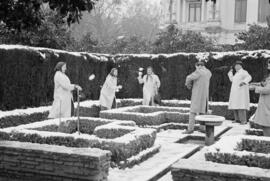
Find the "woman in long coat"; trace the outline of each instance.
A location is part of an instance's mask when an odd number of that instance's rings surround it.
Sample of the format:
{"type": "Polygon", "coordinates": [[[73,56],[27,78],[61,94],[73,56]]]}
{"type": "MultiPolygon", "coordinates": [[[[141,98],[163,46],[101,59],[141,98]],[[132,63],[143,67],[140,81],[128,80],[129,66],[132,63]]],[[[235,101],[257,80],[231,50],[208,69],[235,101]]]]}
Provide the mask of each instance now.
{"type": "Polygon", "coordinates": [[[143,105],[155,105],[154,100],[154,96],[158,94],[158,90],[160,86],[160,82],[159,78],[155,73],[154,75],[153,69],[152,67],[148,67],[147,70],[147,74],[142,77],[142,76],[143,75],[139,74],[138,80],[140,84],[144,84],[143,89],[143,105]]]}
{"type": "Polygon", "coordinates": [[[229,105],[228,110],[233,110],[234,114],[235,121],[239,121],[242,123],[240,124],[245,124],[247,122],[246,115],[246,111],[249,110],[250,99],[249,94],[249,89],[248,85],[252,78],[251,77],[247,71],[242,68],[242,63],[241,61],[237,61],[234,66],[236,71],[236,72],[233,76],[232,70],[229,71],[228,76],[231,82],[232,82],[229,100],[229,105]]]}
{"type": "Polygon", "coordinates": [[[99,100],[100,102],[101,110],[111,109],[113,106],[113,104],[116,104],[115,99],[115,95],[116,91],[117,91],[123,87],[121,85],[117,86],[117,82],[118,70],[115,68],[113,68],[106,78],[105,82],[102,87],[99,100]]]}
{"type": "MultiPolygon", "coordinates": [[[[256,93],[260,94],[260,96],[257,109],[255,113],[254,119],[253,121],[257,124],[263,127],[264,136],[270,136],[270,75],[269,73],[264,83],[260,86],[255,86],[251,85],[251,90],[255,90],[255,94],[256,93]]],[[[270,63],[269,66],[269,71],[270,69],[270,63]]]]}
{"type": "Polygon", "coordinates": [[[65,73],[67,68],[66,67],[66,63],[64,62],[58,62],[55,68],[56,74],[55,72],[54,81],[54,99],[52,107],[49,114],[48,118],[58,118],[71,117],[73,113],[72,113],[74,109],[72,92],[75,88],[76,89],[82,90],[80,86],[71,83],[69,79],[66,75],[65,73]]]}

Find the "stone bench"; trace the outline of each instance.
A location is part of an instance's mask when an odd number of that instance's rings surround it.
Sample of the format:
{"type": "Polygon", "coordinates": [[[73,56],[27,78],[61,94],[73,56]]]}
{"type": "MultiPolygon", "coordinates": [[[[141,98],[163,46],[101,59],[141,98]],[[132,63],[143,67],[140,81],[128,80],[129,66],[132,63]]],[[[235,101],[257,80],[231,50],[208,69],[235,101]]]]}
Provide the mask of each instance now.
{"type": "Polygon", "coordinates": [[[214,133],[214,127],[216,126],[220,126],[225,119],[224,117],[212,115],[197,115],[195,119],[199,124],[204,125],[206,129],[205,144],[208,146],[213,144],[215,140],[214,133]]]}
{"type": "Polygon", "coordinates": [[[103,181],[107,180],[108,172],[110,165],[110,152],[94,148],[75,148],[42,144],[29,143],[12,141],[0,141],[0,180],[6,180],[13,181],[18,180],[22,181],[31,180],[45,180],[56,181],[62,180],[95,181],[103,181]]]}
{"type": "Polygon", "coordinates": [[[241,166],[237,165],[221,164],[212,162],[204,161],[199,161],[192,159],[182,159],[172,166],[171,173],[174,181],[218,181],[270,181],[270,173],[268,169],[264,169],[253,167],[241,166]]]}

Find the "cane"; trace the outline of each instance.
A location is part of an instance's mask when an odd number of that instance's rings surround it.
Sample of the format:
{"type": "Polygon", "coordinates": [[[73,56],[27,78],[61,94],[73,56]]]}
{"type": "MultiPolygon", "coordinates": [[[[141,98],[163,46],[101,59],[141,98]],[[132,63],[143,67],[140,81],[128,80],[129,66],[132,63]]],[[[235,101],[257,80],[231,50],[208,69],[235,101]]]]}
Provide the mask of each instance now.
{"type": "Polygon", "coordinates": [[[79,135],[80,133],[80,114],[79,116],[80,112],[80,92],[78,88],[77,91],[77,131],[79,135]]]}

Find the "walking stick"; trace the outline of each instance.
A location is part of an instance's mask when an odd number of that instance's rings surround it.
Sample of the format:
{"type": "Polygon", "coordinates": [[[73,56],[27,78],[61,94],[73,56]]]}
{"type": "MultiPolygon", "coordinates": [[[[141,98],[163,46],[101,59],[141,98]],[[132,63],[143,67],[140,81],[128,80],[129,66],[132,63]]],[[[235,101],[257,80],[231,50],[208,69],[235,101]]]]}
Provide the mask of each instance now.
{"type": "Polygon", "coordinates": [[[80,92],[78,88],[77,91],[77,131],[79,135],[80,133],[80,115],[79,117],[80,109],[80,92]]]}

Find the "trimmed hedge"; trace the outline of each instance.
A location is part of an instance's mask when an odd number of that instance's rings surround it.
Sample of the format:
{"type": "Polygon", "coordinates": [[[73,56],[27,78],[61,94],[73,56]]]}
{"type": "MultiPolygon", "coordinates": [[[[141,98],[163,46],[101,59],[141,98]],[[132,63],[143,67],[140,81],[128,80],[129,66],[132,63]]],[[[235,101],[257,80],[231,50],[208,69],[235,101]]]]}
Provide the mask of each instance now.
{"type": "Polygon", "coordinates": [[[270,157],[269,157],[265,155],[243,155],[241,156],[233,154],[227,153],[213,153],[215,154],[206,153],[205,156],[207,161],[210,161],[220,163],[238,165],[243,165],[251,167],[258,167],[263,168],[270,169],[270,157]]]}
{"type": "MultiPolygon", "coordinates": [[[[15,45],[0,45],[0,79],[1,84],[0,97],[0,110],[10,110],[16,108],[23,108],[51,104],[53,97],[53,93],[54,85],[53,81],[54,73],[54,68],[57,62],[62,61],[67,62],[67,74],[72,82],[80,85],[84,88],[84,93],[88,99],[96,99],[99,97],[100,87],[102,84],[112,66],[112,62],[108,56],[94,54],[69,52],[44,48],[38,48],[15,45]],[[97,76],[92,82],[88,80],[89,75],[93,73],[97,76]]],[[[75,98],[76,100],[76,95],[74,93],[75,98]]]]}
{"type": "Polygon", "coordinates": [[[133,131],[135,131],[136,128],[134,127],[127,126],[115,125],[111,125],[113,124],[109,125],[100,126],[94,130],[94,134],[100,138],[112,139],[123,136],[124,135],[133,131]]]}
{"type": "Polygon", "coordinates": [[[139,106],[134,106],[132,107],[128,107],[111,110],[103,111],[100,112],[100,117],[103,118],[109,119],[126,120],[131,120],[135,122],[138,126],[153,125],[159,125],[165,123],[173,122],[178,123],[187,123],[189,115],[188,111],[189,109],[188,108],[170,107],[161,107],[139,106]]]}
{"type": "Polygon", "coordinates": [[[246,136],[237,136],[239,137],[232,136],[224,137],[217,143],[208,148],[208,150],[205,154],[206,161],[210,161],[219,163],[239,165],[245,165],[251,167],[258,167],[263,168],[270,169],[270,154],[269,156],[270,148],[270,140],[268,137],[246,136]]]}
{"type": "MultiPolygon", "coordinates": [[[[82,118],[82,128],[90,129],[90,131],[84,131],[88,133],[83,133],[79,135],[76,133],[73,134],[60,132],[61,131],[58,126],[58,119],[54,119],[15,127],[0,129],[0,140],[5,140],[38,143],[42,144],[61,145],[71,147],[91,147],[98,148],[111,151],[112,155],[112,161],[117,163],[130,157],[137,154],[142,151],[153,146],[156,138],[156,131],[153,129],[148,129],[135,127],[135,123],[131,121],[124,121],[106,120],[98,118],[82,118]],[[126,124],[126,134],[120,134],[116,132],[111,132],[105,136],[112,137],[111,139],[107,139],[98,137],[98,135],[91,134],[93,135],[86,134],[91,132],[95,133],[95,129],[98,129],[99,125],[104,125],[107,123],[109,129],[115,127],[121,127],[123,131],[126,124]],[[132,132],[131,129],[135,129],[132,132]]],[[[76,118],[69,118],[65,119],[62,119],[63,123],[61,124],[66,125],[64,132],[72,132],[76,130],[76,118]]],[[[98,133],[104,138],[104,134],[98,133]]],[[[108,130],[102,129],[106,132],[108,130]]]]}
{"type": "Polygon", "coordinates": [[[259,129],[250,128],[252,129],[247,129],[246,128],[245,133],[248,135],[263,136],[264,134],[263,135],[263,130],[259,129]]]}
{"type": "MultiPolygon", "coordinates": [[[[29,108],[25,109],[21,109],[9,111],[0,112],[0,128],[3,128],[16,126],[24,124],[27,124],[40,121],[46,120],[48,117],[49,111],[51,108],[51,106],[47,106],[45,107],[29,108]]],[[[98,101],[82,101],[80,107],[80,116],[85,117],[99,117],[99,114],[100,108],[97,102],[98,101]]],[[[78,109],[75,109],[75,114],[77,110],[78,109]]]]}
{"type": "MultiPolygon", "coordinates": [[[[46,107],[32,108],[9,111],[0,112],[0,128],[4,128],[26,124],[34,122],[46,120],[50,109],[50,105],[46,107]]],[[[97,101],[84,101],[79,105],[81,105],[80,110],[80,115],[83,117],[99,117],[100,112],[100,108],[97,101]]],[[[227,103],[221,102],[211,102],[210,105],[211,110],[213,111],[212,114],[217,115],[223,116],[227,119],[233,119],[233,113],[227,109],[227,103]]],[[[162,106],[175,107],[190,107],[190,101],[176,100],[162,100],[162,106]]],[[[136,106],[142,104],[142,99],[118,99],[117,101],[118,107],[136,106]]],[[[252,115],[255,111],[257,106],[255,104],[251,104],[251,108],[248,115],[252,115]]],[[[251,127],[259,128],[260,127],[253,122],[250,122],[251,127]]],[[[135,108],[129,112],[137,112],[141,109],[136,110],[135,108]]],[[[148,112],[151,110],[149,108],[148,112]]],[[[172,108],[166,108],[171,109],[172,108]]],[[[185,112],[187,111],[182,111],[185,112]]]]}
{"type": "Polygon", "coordinates": [[[243,151],[245,150],[246,151],[261,153],[269,154],[270,152],[270,141],[261,140],[249,139],[242,139],[241,143],[239,144],[238,145],[238,150],[243,151]]]}
{"type": "MultiPolygon", "coordinates": [[[[198,53],[157,54],[129,55],[112,55],[71,52],[42,48],[38,48],[15,45],[0,45],[0,54],[1,58],[0,63],[0,109],[3,110],[33,106],[37,106],[50,104],[53,98],[53,78],[54,74],[53,69],[57,62],[65,60],[68,64],[68,75],[73,83],[80,84],[83,88],[87,99],[96,99],[99,97],[100,87],[104,82],[105,78],[113,66],[119,67],[119,84],[123,84],[123,89],[116,96],[120,98],[135,98],[142,97],[142,88],[138,83],[137,78],[137,72],[139,67],[153,66],[156,74],[160,77],[161,83],[160,93],[163,99],[190,99],[190,91],[186,89],[184,84],[186,76],[195,70],[194,63],[203,58],[208,60],[207,66],[213,74],[210,85],[210,98],[214,101],[228,101],[229,92],[231,84],[227,76],[228,68],[237,60],[242,60],[246,68],[252,76],[254,81],[261,81],[266,73],[266,65],[269,58],[270,52],[266,50],[253,51],[198,53]],[[90,82],[88,78],[91,73],[95,73],[96,79],[90,82]]],[[[257,102],[258,96],[251,92],[251,102],[257,102]]]]}

